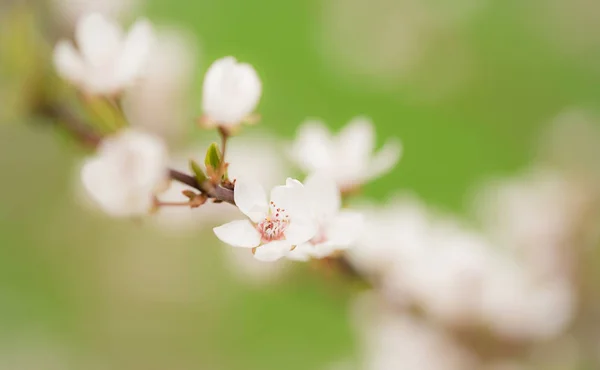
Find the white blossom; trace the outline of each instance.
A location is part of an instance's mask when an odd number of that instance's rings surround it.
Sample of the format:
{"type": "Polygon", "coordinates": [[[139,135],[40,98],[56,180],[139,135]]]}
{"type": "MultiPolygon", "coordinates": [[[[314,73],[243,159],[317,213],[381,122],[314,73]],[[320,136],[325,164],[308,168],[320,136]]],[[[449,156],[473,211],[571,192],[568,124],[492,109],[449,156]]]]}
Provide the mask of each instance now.
{"type": "Polygon", "coordinates": [[[268,203],[265,189],[257,182],[242,178],[237,180],[235,187],[234,197],[237,207],[251,220],[241,220],[233,221],[213,229],[217,237],[222,241],[235,247],[252,248],[255,258],[265,261],[274,261],[287,255],[292,248],[309,240],[316,234],[316,226],[311,214],[304,186],[299,181],[287,178],[286,185],[273,188],[268,203]]]}
{"type": "Polygon", "coordinates": [[[566,277],[560,275],[543,279],[539,279],[532,275],[526,264],[519,264],[512,260],[504,261],[498,260],[494,272],[486,282],[482,297],[482,314],[485,324],[496,334],[510,340],[546,340],[554,338],[566,329],[574,316],[577,303],[574,286],[566,277]]]}
{"type": "Polygon", "coordinates": [[[345,249],[355,242],[362,232],[363,224],[363,215],[357,212],[341,210],[341,194],[332,178],[324,174],[315,173],[307,178],[304,183],[313,216],[317,224],[317,234],[311,239],[305,243],[298,245],[294,250],[290,252],[288,257],[295,260],[306,261],[312,258],[324,258],[339,250],[345,249]]]}
{"type": "Polygon", "coordinates": [[[168,155],[166,147],[161,140],[148,134],[132,130],[125,130],[112,137],[106,138],[100,145],[96,155],[85,162],[81,172],[81,177],[84,187],[93,200],[106,212],[111,215],[125,217],[147,213],[153,205],[153,196],[166,184],[168,173],[167,169],[168,155]]]}
{"type": "Polygon", "coordinates": [[[335,180],[339,188],[343,191],[349,190],[390,171],[400,158],[401,146],[397,140],[391,138],[377,153],[373,153],[375,142],[373,123],[366,118],[358,117],[350,122],[335,138],[323,123],[316,121],[308,121],[300,127],[290,155],[302,170],[308,173],[323,172],[330,174],[335,180]]]}
{"type": "MultiPolygon", "coordinates": [[[[256,132],[252,131],[256,135],[244,135],[236,138],[228,143],[226,159],[229,164],[228,169],[228,176],[232,181],[242,178],[255,178],[265,188],[269,189],[279,184],[281,179],[285,178],[287,165],[284,157],[280,155],[281,149],[279,139],[264,132],[256,132]]],[[[239,211],[233,206],[226,203],[215,204],[209,201],[199,208],[191,209],[187,207],[162,207],[153,218],[162,229],[168,232],[173,231],[178,234],[185,232],[196,232],[200,229],[214,226],[234,220],[239,217],[239,211]]],[[[173,155],[171,167],[184,172],[189,171],[189,159],[202,159],[210,142],[202,141],[194,145],[189,149],[173,155]]],[[[160,195],[161,201],[170,202],[184,202],[189,200],[182,194],[183,190],[195,190],[184,184],[173,181],[169,189],[160,195]]],[[[198,161],[201,167],[203,162],[198,161]]]]}
{"type": "Polygon", "coordinates": [[[233,57],[226,57],[216,61],[211,65],[206,73],[203,85],[203,93],[202,106],[204,114],[204,121],[207,127],[218,126],[233,127],[239,125],[253,113],[260,99],[262,91],[262,84],[255,70],[250,64],[240,63],[233,57]]]}
{"type": "Polygon", "coordinates": [[[388,201],[386,206],[375,204],[369,204],[357,205],[357,207],[364,216],[364,230],[354,247],[348,250],[346,254],[352,264],[364,274],[379,277],[386,275],[402,261],[407,261],[410,255],[414,253],[413,249],[420,249],[422,245],[426,245],[426,240],[431,218],[428,211],[422,203],[415,198],[407,196],[399,196],[388,201]]]}
{"type": "Polygon", "coordinates": [[[361,345],[364,369],[369,370],[415,369],[424,370],[467,370],[479,368],[473,355],[454,341],[452,337],[439,328],[398,309],[394,309],[385,303],[378,300],[376,294],[366,293],[355,302],[353,314],[361,345]]]}
{"type": "Polygon", "coordinates": [[[560,173],[546,168],[536,168],[516,177],[489,182],[479,189],[475,201],[476,214],[486,230],[496,243],[513,252],[527,262],[532,272],[543,275],[551,275],[569,270],[569,254],[575,252],[571,247],[578,230],[587,203],[585,193],[560,173]]]}
{"type": "Polygon", "coordinates": [[[76,26],[75,35],[78,51],[72,42],[65,40],[59,41],[54,50],[54,63],[59,75],[89,94],[96,95],[109,95],[116,94],[133,83],[143,72],[153,40],[153,33],[151,23],[144,19],[137,21],[132,27],[128,34],[124,35],[122,30],[118,24],[98,13],[92,13],[80,18],[76,26]]]}
{"type": "MultiPolygon", "coordinates": [[[[417,304],[427,315],[449,325],[487,327],[495,334],[509,339],[530,340],[551,338],[562,332],[570,323],[576,302],[572,285],[564,271],[537,268],[539,262],[525,254],[514,253],[514,247],[532,241],[530,237],[541,229],[534,224],[530,226],[534,234],[513,234],[513,245],[504,245],[490,235],[469,228],[455,218],[437,215],[414,201],[395,201],[383,208],[374,207],[364,210],[366,226],[363,234],[356,246],[348,251],[349,260],[360,270],[377,279],[383,297],[397,305],[417,304]]],[[[536,247],[540,259],[546,258],[543,253],[554,254],[551,239],[544,239],[547,243],[536,247]]],[[[506,206],[513,203],[505,200],[500,203],[506,206]]]]}

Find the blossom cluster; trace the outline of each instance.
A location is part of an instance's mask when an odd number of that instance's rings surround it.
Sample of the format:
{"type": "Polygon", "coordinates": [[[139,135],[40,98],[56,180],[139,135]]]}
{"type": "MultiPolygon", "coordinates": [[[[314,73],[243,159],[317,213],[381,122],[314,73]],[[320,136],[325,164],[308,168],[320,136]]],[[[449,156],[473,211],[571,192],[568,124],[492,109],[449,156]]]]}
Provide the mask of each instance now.
{"type": "Polygon", "coordinates": [[[303,183],[290,177],[281,185],[271,188],[269,198],[261,183],[260,172],[235,174],[236,164],[230,161],[226,151],[227,141],[239,132],[242,124],[257,122],[255,111],[262,94],[262,83],[256,71],[250,64],[238,62],[234,57],[225,57],[214,62],[208,69],[204,78],[202,93],[202,116],[198,121],[200,128],[217,130],[222,137],[222,148],[215,143],[208,146],[204,167],[191,159],[193,175],[173,176],[169,167],[172,162],[165,139],[148,131],[141,124],[127,125],[127,113],[119,107],[129,92],[149,78],[150,59],[159,45],[154,29],[147,20],[138,20],[126,34],[117,23],[98,13],[91,13],[80,18],[74,30],[76,45],[67,40],[60,41],[54,51],[54,62],[59,75],[78,89],[86,101],[108,101],[109,109],[122,118],[101,140],[94,155],[83,164],[81,175],[83,186],[95,203],[111,216],[122,217],[141,216],[167,207],[183,205],[195,209],[214,203],[232,203],[247,219],[235,220],[214,228],[215,235],[222,241],[234,247],[251,249],[255,258],[262,261],[274,261],[284,257],[300,261],[331,256],[355,243],[362,233],[364,220],[360,213],[342,209],[342,195],[358,189],[366,182],[391,170],[400,157],[401,147],[398,141],[392,139],[378,152],[373,154],[375,139],[373,125],[367,118],[360,117],[353,120],[337,136],[333,136],[322,123],[310,121],[300,127],[297,139],[287,154],[308,176],[303,183]],[[161,197],[173,187],[188,200],[184,202],[161,201],[161,197]],[[183,188],[172,185],[175,180],[185,183],[183,188]],[[218,190],[231,195],[225,198],[218,195],[218,190]]]}

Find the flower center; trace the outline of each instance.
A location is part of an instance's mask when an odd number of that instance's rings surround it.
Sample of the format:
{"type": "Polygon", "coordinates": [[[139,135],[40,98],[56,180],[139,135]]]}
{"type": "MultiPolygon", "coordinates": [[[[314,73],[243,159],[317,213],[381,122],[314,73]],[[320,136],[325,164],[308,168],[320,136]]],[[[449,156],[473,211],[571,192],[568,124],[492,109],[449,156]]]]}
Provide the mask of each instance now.
{"type": "Polygon", "coordinates": [[[285,209],[277,208],[274,202],[271,202],[269,215],[263,220],[258,223],[256,227],[261,235],[261,239],[264,244],[272,241],[281,240],[284,238],[284,232],[289,224],[289,216],[286,214],[285,209]]]}

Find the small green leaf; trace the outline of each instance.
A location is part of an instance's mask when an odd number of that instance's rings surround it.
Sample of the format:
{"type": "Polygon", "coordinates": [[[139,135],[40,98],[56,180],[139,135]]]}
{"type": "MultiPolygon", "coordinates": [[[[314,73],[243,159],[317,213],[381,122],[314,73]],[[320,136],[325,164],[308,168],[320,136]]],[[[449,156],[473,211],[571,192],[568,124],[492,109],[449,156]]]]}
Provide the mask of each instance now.
{"type": "Polygon", "coordinates": [[[203,170],[199,164],[193,160],[190,160],[189,163],[190,168],[194,174],[199,184],[201,184],[207,180],[207,177],[203,170]]]}
{"type": "Polygon", "coordinates": [[[214,172],[220,169],[222,159],[220,150],[217,143],[212,143],[206,152],[205,163],[207,169],[211,168],[214,172]]]}

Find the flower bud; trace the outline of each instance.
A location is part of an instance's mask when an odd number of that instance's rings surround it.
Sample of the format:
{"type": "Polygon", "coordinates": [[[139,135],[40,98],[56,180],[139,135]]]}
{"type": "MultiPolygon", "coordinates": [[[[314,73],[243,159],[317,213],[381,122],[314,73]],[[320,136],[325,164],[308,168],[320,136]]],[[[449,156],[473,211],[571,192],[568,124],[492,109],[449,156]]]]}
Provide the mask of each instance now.
{"type": "Polygon", "coordinates": [[[230,127],[240,125],[254,111],[260,99],[262,91],[261,81],[253,67],[246,63],[238,63],[234,57],[225,57],[214,62],[207,71],[203,86],[203,98],[202,105],[205,118],[204,122],[208,127],[221,126],[226,126],[230,127]]]}

